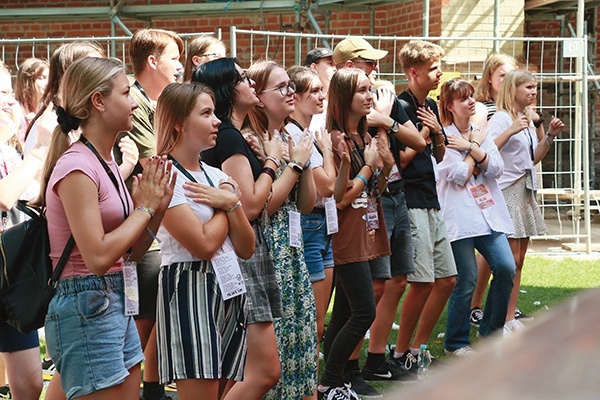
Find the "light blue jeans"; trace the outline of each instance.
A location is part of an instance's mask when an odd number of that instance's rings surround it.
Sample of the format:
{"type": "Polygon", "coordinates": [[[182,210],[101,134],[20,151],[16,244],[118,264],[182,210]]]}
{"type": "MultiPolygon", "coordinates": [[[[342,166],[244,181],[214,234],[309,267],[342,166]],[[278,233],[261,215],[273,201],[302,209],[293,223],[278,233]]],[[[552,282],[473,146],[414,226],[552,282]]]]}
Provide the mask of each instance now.
{"type": "Polygon", "coordinates": [[[485,336],[503,327],[511,294],[516,268],[512,252],[505,234],[493,232],[489,235],[467,238],[455,241],[451,244],[458,273],[455,287],[448,303],[448,316],[445,339],[445,348],[450,351],[454,351],[463,347],[470,345],[469,337],[470,325],[469,319],[471,302],[478,276],[475,249],[488,261],[493,277],[489,290],[484,311],[484,316],[479,329],[480,335],[485,336]]]}

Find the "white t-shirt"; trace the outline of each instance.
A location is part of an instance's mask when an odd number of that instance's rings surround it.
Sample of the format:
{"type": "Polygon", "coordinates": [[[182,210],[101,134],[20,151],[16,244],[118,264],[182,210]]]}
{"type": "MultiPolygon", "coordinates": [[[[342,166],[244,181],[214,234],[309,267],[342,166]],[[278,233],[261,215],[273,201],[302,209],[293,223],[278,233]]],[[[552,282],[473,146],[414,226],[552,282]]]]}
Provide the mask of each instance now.
{"type": "MultiPolygon", "coordinates": [[[[320,167],[323,167],[324,160],[322,155],[314,142],[312,154],[310,158],[310,164],[312,169],[320,167]]],[[[285,128],[292,138],[295,144],[298,143],[303,132],[299,127],[294,124],[295,123],[289,122],[285,128]]],[[[315,207],[323,207],[324,201],[322,197],[317,193],[316,196],[315,207]]]]}
{"type": "MultiPolygon", "coordinates": [[[[503,195],[496,180],[503,172],[503,161],[493,140],[489,134],[480,146],[488,155],[488,163],[487,170],[481,172],[477,177],[473,176],[466,182],[469,166],[465,161],[466,151],[447,148],[443,159],[437,166],[440,179],[437,181],[436,187],[441,208],[450,242],[466,238],[488,235],[492,231],[513,234],[514,228],[503,195]],[[483,185],[490,194],[494,204],[481,210],[470,189],[479,185],[483,185]]],[[[443,127],[448,136],[461,136],[454,124],[443,127]]]]}
{"type": "MultiPolygon", "coordinates": [[[[167,265],[178,262],[195,261],[200,261],[200,259],[194,256],[182,245],[172,237],[161,224],[156,237],[161,241],[160,245],[161,257],[161,265],[167,265]]],[[[207,205],[196,203],[189,198],[185,196],[184,183],[189,181],[181,171],[177,170],[177,180],[174,189],[174,193],[168,208],[172,208],[183,204],[187,204],[198,218],[203,225],[212,219],[214,213],[214,209],[207,205]]],[[[210,178],[213,186],[217,186],[221,179],[227,179],[227,175],[218,169],[202,163],[202,166],[205,172],[199,171],[188,171],[196,180],[200,184],[210,185],[209,181],[206,176],[210,178]]],[[[233,247],[228,236],[226,242],[228,246],[233,247]]],[[[182,223],[193,223],[193,221],[182,221],[182,223]]]]}
{"type": "MultiPolygon", "coordinates": [[[[526,174],[527,170],[531,171],[532,176],[534,183],[534,188],[537,188],[536,175],[535,166],[532,159],[538,144],[536,129],[531,122],[528,128],[510,137],[500,151],[504,164],[504,172],[497,181],[501,189],[505,189],[526,174]]],[[[490,120],[487,127],[488,134],[494,139],[511,126],[513,122],[513,118],[505,111],[497,111],[490,120]]]]}

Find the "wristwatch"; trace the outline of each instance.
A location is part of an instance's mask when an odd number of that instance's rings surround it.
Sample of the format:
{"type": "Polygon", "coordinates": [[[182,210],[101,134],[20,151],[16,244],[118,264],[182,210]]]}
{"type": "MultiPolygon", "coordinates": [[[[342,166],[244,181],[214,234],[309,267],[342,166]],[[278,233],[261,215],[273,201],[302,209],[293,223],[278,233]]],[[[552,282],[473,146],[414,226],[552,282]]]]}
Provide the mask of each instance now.
{"type": "Polygon", "coordinates": [[[395,120],[394,119],[390,127],[390,128],[387,133],[389,134],[393,134],[398,133],[399,129],[399,123],[395,120]]]}

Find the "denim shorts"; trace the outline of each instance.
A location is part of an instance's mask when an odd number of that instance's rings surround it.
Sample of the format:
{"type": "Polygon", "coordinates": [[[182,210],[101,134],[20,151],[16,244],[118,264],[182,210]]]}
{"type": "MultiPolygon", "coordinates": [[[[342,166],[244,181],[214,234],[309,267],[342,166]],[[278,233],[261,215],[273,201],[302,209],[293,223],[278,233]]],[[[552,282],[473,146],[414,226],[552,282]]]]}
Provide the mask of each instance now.
{"type": "Polygon", "coordinates": [[[144,360],[140,341],[134,320],[124,315],[124,294],[122,273],[117,273],[100,276],[92,275],[67,278],[59,280],[55,296],[51,300],[45,322],[45,329],[48,352],[54,361],[57,370],[60,374],[62,388],[68,399],[79,397],[123,383],[129,375],[129,370],[144,360]]]}
{"type": "Polygon", "coordinates": [[[301,223],[303,234],[305,262],[309,272],[311,282],[316,282],[325,279],[324,268],[332,268],[334,264],[332,246],[332,235],[327,235],[327,227],[325,218],[325,214],[312,212],[307,215],[302,215],[301,219],[301,223]]]}
{"type": "Polygon", "coordinates": [[[391,276],[397,276],[408,275],[414,273],[413,248],[411,231],[407,205],[406,206],[405,195],[403,191],[399,191],[393,194],[384,193],[381,197],[382,207],[386,224],[387,232],[390,241],[391,257],[383,257],[387,259],[390,266],[391,276]]]}

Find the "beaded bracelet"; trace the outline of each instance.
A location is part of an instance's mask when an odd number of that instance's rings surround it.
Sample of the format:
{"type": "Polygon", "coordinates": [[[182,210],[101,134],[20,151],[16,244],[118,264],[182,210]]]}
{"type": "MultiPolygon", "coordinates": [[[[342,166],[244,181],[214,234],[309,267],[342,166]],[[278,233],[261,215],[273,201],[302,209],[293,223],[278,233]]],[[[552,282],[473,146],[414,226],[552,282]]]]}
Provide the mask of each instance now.
{"type": "Polygon", "coordinates": [[[147,234],[154,240],[158,242],[159,243],[161,243],[161,240],[157,238],[156,234],[153,232],[147,227],[145,229],[147,234]]]}
{"type": "Polygon", "coordinates": [[[137,210],[142,211],[148,213],[150,215],[151,219],[154,217],[154,211],[151,209],[144,206],[139,206],[134,209],[137,210]]]}

